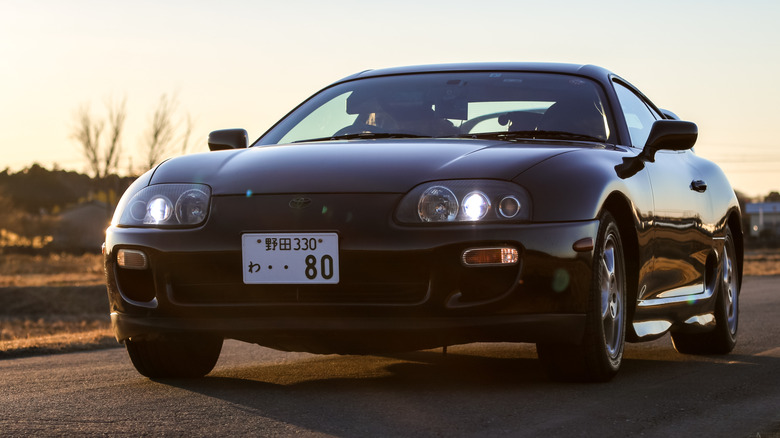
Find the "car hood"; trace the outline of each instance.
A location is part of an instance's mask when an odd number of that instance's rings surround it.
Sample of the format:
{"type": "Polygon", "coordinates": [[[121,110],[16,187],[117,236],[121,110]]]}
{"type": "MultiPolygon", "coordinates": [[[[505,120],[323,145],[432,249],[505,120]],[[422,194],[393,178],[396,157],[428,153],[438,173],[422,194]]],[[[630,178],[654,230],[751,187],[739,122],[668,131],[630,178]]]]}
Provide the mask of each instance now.
{"type": "Polygon", "coordinates": [[[278,193],[403,193],[426,181],[454,179],[494,179],[511,180],[534,165],[551,157],[582,148],[582,143],[575,144],[565,142],[531,143],[458,139],[403,140],[399,139],[319,142],[256,147],[246,149],[193,154],[172,159],[160,165],[153,174],[150,184],[192,182],[209,184],[214,195],[278,193]]]}

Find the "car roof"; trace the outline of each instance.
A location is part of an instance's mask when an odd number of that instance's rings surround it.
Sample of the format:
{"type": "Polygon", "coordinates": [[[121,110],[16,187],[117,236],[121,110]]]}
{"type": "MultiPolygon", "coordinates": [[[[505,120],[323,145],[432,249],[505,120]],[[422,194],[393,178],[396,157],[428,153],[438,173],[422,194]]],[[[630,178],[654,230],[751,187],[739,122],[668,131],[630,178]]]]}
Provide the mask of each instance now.
{"type": "Polygon", "coordinates": [[[594,65],[572,64],[567,63],[527,62],[484,62],[482,63],[456,63],[423,65],[396,67],[368,70],[354,74],[336,82],[337,83],[371,77],[420,73],[486,71],[508,71],[543,72],[573,74],[589,77],[601,81],[608,80],[615,75],[608,70],[594,65]]]}

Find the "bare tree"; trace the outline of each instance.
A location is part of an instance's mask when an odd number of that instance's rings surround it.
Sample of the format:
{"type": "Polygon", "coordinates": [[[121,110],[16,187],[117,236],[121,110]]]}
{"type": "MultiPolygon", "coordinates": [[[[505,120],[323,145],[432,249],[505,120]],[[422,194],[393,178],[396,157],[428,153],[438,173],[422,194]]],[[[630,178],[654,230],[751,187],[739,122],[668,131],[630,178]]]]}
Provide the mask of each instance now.
{"type": "Polygon", "coordinates": [[[173,114],[178,106],[176,97],[169,98],[165,93],[160,98],[156,109],[153,115],[149,128],[145,134],[144,140],[146,156],[146,168],[149,169],[159,162],[168,152],[173,141],[176,127],[173,121],[173,114]]]}
{"type": "Polygon", "coordinates": [[[176,94],[170,95],[162,94],[143,138],[143,154],[145,158],[145,169],[150,169],[168,156],[179,152],[185,154],[189,146],[189,142],[193,126],[193,120],[189,113],[182,119],[177,118],[176,114],[179,108],[179,103],[176,94]],[[175,145],[180,142],[180,149],[176,150],[175,145]],[[179,131],[183,131],[178,136],[179,131]]]}
{"type": "Polygon", "coordinates": [[[83,104],[75,113],[76,122],[72,129],[72,138],[79,143],[90,170],[96,178],[103,178],[117,170],[121,149],[121,142],[126,116],[126,98],[119,101],[107,101],[106,105],[108,113],[108,141],[102,141],[102,135],[107,122],[92,115],[89,104],[83,104]]]}
{"type": "Polygon", "coordinates": [[[115,172],[119,165],[119,160],[121,152],[121,137],[123,133],[123,129],[126,118],[126,98],[119,103],[115,103],[109,102],[107,105],[109,121],[109,138],[108,145],[104,158],[105,168],[104,177],[115,172]]]}
{"type": "Polygon", "coordinates": [[[181,153],[184,154],[188,153],[189,142],[193,126],[193,121],[191,115],[187,113],[184,130],[181,137],[181,153]]]}
{"type": "Polygon", "coordinates": [[[94,119],[90,110],[89,104],[84,104],[76,111],[76,123],[72,131],[72,138],[76,140],[81,145],[84,156],[90,169],[95,177],[99,177],[101,173],[100,152],[100,139],[103,129],[103,121],[94,119]]]}

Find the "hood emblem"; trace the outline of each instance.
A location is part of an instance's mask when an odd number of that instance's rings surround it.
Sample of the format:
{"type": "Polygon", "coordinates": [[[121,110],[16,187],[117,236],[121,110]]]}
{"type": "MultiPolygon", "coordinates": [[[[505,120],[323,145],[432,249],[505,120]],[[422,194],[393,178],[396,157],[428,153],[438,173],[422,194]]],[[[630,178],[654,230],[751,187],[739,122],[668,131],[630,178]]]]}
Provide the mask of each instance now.
{"type": "Polygon", "coordinates": [[[304,197],[297,197],[290,200],[290,201],[288,205],[292,208],[295,209],[302,209],[306,208],[311,205],[312,200],[308,198],[304,197]]]}

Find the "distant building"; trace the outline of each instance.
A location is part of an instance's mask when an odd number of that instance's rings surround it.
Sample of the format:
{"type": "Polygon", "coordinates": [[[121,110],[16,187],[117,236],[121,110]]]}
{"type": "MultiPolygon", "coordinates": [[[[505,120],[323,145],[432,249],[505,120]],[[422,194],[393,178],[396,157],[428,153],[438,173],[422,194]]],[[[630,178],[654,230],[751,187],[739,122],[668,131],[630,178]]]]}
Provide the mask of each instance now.
{"type": "Polygon", "coordinates": [[[780,202],[764,202],[760,203],[747,203],[744,213],[750,218],[750,235],[756,237],[770,233],[775,236],[780,236],[780,202]]]}

